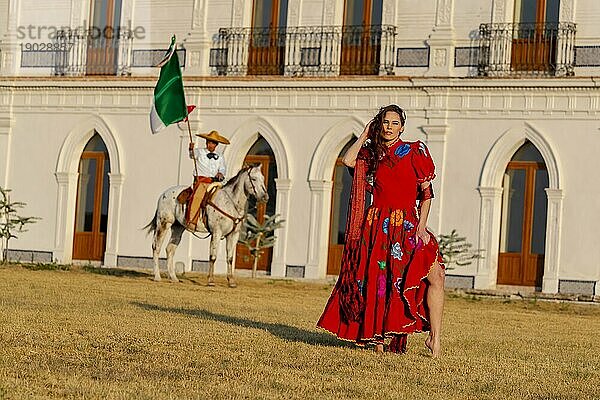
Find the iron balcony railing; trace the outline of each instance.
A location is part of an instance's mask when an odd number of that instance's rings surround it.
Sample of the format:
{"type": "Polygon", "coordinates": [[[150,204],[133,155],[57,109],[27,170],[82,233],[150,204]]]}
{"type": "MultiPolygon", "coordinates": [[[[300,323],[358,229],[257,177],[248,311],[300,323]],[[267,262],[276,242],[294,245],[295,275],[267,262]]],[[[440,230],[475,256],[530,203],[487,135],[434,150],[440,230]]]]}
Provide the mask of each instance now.
{"type": "Polygon", "coordinates": [[[57,45],[54,56],[54,69],[56,75],[78,76],[83,75],[130,75],[131,61],[131,53],[133,37],[132,32],[128,30],[116,31],[107,35],[93,30],[65,30],[57,32],[57,45]]]}
{"type": "Polygon", "coordinates": [[[396,28],[392,26],[379,26],[318,26],[259,28],[221,28],[215,39],[211,50],[210,65],[214,75],[265,75],[310,76],[363,75],[393,75],[396,28]]]}
{"type": "Polygon", "coordinates": [[[481,24],[479,29],[480,39],[478,74],[482,76],[572,76],[574,72],[574,47],[576,28],[575,23],[538,23],[491,23],[481,24]]]}

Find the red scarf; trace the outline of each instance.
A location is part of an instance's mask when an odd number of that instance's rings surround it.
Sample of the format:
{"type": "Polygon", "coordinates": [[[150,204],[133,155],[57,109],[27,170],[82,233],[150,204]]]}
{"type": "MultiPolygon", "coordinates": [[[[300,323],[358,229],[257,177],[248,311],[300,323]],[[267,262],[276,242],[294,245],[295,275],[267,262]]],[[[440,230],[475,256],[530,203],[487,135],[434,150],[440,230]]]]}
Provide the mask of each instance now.
{"type": "Polygon", "coordinates": [[[347,321],[361,321],[364,308],[364,300],[359,287],[357,274],[362,236],[362,230],[365,214],[365,207],[366,193],[369,186],[367,182],[368,158],[368,152],[363,148],[357,158],[354,170],[353,179],[349,201],[348,212],[345,235],[345,242],[339,278],[336,285],[336,289],[339,293],[340,307],[342,317],[347,321]]]}

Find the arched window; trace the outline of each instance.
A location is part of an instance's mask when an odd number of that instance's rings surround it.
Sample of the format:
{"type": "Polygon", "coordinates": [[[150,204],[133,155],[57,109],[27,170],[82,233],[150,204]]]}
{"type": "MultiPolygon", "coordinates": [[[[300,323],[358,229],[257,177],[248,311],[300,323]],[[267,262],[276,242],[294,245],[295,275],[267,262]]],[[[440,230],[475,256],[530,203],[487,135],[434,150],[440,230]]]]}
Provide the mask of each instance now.
{"type": "Polygon", "coordinates": [[[329,242],[328,251],[328,255],[327,274],[334,275],[339,274],[344,244],[349,199],[352,182],[352,178],[347,167],[342,162],[342,158],[348,149],[356,140],[352,138],[344,147],[339,154],[334,169],[332,179],[333,183],[332,190],[329,242]]]}
{"type": "MultiPolygon", "coordinates": [[[[248,203],[248,212],[256,217],[259,223],[263,223],[266,216],[271,216],[275,214],[276,204],[276,190],[277,166],[273,150],[265,139],[260,136],[250,149],[244,160],[245,164],[259,164],[266,183],[269,199],[267,203],[257,203],[255,199],[250,197],[248,203]]],[[[252,269],[252,260],[248,248],[244,245],[238,244],[236,250],[236,268],[247,269],[252,269]]],[[[270,271],[270,267],[272,258],[272,248],[267,248],[259,258],[257,270],[270,271]]]]}
{"type": "Polygon", "coordinates": [[[102,260],[105,251],[108,216],[109,187],[108,176],[110,169],[110,163],[107,149],[105,144],[98,133],[95,133],[84,148],[79,164],[79,173],[76,206],[75,227],[73,246],[73,259],[80,260],[102,260]]]}
{"type": "Polygon", "coordinates": [[[498,273],[498,284],[530,286],[541,287],[544,263],[547,207],[547,197],[544,189],[549,186],[548,173],[542,156],[531,142],[526,141],[517,151],[509,163],[504,175],[500,246],[498,273]]]}

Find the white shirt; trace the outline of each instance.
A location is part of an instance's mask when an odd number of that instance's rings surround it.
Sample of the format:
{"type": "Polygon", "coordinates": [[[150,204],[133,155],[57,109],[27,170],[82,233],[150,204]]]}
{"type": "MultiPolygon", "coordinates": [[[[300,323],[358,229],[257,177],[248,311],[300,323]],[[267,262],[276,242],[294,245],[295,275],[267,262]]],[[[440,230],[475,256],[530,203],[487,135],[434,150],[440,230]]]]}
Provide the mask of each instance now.
{"type": "Polygon", "coordinates": [[[226,167],[223,155],[221,153],[215,152],[218,157],[217,159],[213,158],[208,158],[207,155],[209,152],[207,148],[194,148],[194,155],[197,161],[198,176],[215,177],[219,172],[225,176],[226,172],[226,167]]]}

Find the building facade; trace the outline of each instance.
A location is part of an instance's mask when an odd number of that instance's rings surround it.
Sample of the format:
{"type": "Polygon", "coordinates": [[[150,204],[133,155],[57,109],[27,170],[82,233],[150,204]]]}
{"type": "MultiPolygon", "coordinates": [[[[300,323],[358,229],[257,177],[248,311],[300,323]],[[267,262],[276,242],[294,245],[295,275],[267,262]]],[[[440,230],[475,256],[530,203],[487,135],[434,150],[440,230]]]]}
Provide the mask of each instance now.
{"type": "MultiPolygon", "coordinates": [[[[455,230],[483,252],[484,258],[448,270],[448,285],[486,289],[506,285],[528,286],[543,292],[600,294],[600,251],[594,240],[595,227],[600,225],[600,190],[594,183],[600,162],[595,155],[599,142],[600,7],[595,0],[439,0],[421,3],[408,0],[182,0],[169,2],[116,0],[63,0],[46,6],[32,0],[0,0],[0,186],[11,188],[15,199],[27,203],[24,213],[43,218],[9,245],[12,259],[57,261],[98,260],[105,266],[148,266],[151,258],[150,240],[141,229],[152,217],[159,192],[172,185],[191,183],[192,162],[187,158],[188,134],[185,124],[172,125],[156,136],[150,134],[148,117],[158,70],[152,66],[162,57],[172,35],[176,33],[188,104],[198,105],[189,118],[194,133],[218,130],[233,142],[224,151],[231,177],[246,161],[261,163],[272,199],[267,205],[250,206],[259,217],[278,213],[285,221],[273,250],[261,258],[261,267],[274,277],[292,276],[317,279],[338,273],[350,177],[338,158],[381,106],[396,102],[409,114],[404,139],[425,141],[436,163],[435,200],[428,224],[436,234],[455,230]]],[[[203,270],[208,258],[208,241],[186,235],[175,257],[180,270],[203,270]]],[[[238,247],[237,268],[249,266],[244,250],[238,247]]],[[[220,258],[216,271],[225,271],[224,257],[220,258]]]]}

